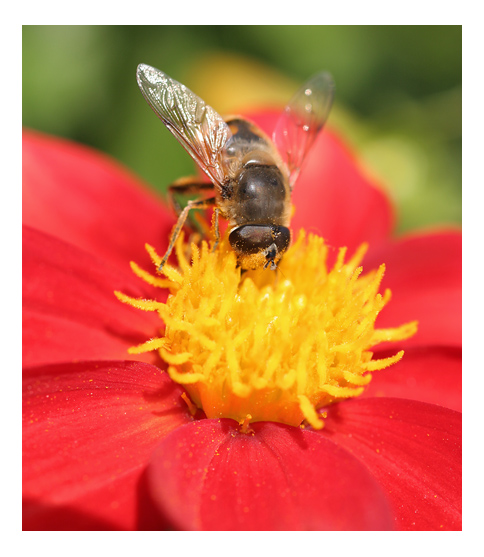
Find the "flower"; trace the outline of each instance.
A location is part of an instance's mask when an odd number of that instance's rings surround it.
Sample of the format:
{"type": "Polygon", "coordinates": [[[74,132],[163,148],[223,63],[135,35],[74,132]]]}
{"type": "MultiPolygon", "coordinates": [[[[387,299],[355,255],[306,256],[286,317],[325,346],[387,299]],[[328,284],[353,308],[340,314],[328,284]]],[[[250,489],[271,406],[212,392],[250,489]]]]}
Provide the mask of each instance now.
{"type": "MultiPolygon", "coordinates": [[[[297,239],[287,252],[278,267],[280,275],[258,269],[241,271],[227,236],[210,248],[205,240],[200,247],[192,243],[190,259],[185,256],[186,246],[180,238],[176,246],[180,269],[164,267],[168,280],[153,276],[132,264],[134,273],[150,284],[170,290],[171,294],[166,303],[129,297],[120,292],[114,292],[120,300],[142,310],[158,312],[165,326],[164,334],[130,349],[133,354],[156,350],[168,366],[168,374],[174,381],[183,385],[196,408],[202,409],[207,418],[231,418],[242,424],[245,432],[251,423],[269,420],[299,427],[304,420],[317,430],[325,425],[316,411],[329,404],[360,395],[372,379],[371,371],[384,369],[402,359],[403,350],[388,358],[372,359],[371,347],[385,341],[401,341],[416,333],[416,322],[392,329],[374,329],[375,320],[390,298],[390,290],[382,296],[378,291],[384,272],[384,264],[376,272],[361,276],[362,269],[359,265],[366,249],[363,245],[348,262],[344,263],[345,249],[341,247],[332,270],[327,269],[328,249],[322,238],[312,235],[306,238],[302,229],[297,239]]],[[[157,270],[162,259],[147,245],[157,270]]]]}
{"type": "MultiPolygon", "coordinates": [[[[392,215],[386,196],[371,184],[336,136],[326,131],[313,148],[294,193],[295,214],[291,226],[317,231],[332,247],[347,246],[350,254],[365,240],[370,246],[363,265],[370,270],[386,263],[384,286],[392,289],[392,300],[378,318],[377,326],[388,328],[417,319],[420,331],[413,338],[373,349],[378,358],[390,357],[403,347],[406,355],[397,365],[375,374],[362,396],[326,407],[325,427],[319,431],[269,421],[250,424],[253,434],[241,433],[236,420],[192,416],[183,388],[171,380],[156,353],[128,354],[127,349],[159,335],[160,323],[155,314],[136,311],[114,298],[114,289],[133,298],[164,300],[152,285],[140,282],[128,269],[131,260],[148,269],[150,262],[142,247],[147,242],[163,253],[174,217],[132,176],[111,161],[89,149],[33,132],[24,132],[23,331],[24,409],[23,488],[25,529],[347,529],[461,529],[461,441],[460,232],[450,230],[390,239],[392,215]]],[[[268,131],[274,124],[274,113],[258,114],[257,122],[268,131]]]]}

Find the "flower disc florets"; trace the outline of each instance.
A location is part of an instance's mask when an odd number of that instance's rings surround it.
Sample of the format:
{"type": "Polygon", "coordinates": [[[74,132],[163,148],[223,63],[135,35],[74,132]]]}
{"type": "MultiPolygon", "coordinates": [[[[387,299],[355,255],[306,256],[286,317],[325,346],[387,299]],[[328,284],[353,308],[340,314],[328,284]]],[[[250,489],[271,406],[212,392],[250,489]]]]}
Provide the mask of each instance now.
{"type": "MultiPolygon", "coordinates": [[[[130,350],[134,353],[157,349],[167,365],[170,377],[185,387],[193,403],[204,411],[208,418],[232,418],[240,422],[273,421],[298,426],[305,420],[318,429],[324,425],[316,410],[331,403],[359,395],[370,381],[372,371],[382,369],[402,359],[403,351],[390,358],[374,360],[370,349],[381,342],[406,339],[416,332],[416,323],[410,323],[395,329],[374,329],[375,320],[391,296],[388,290],[382,295],[378,292],[385,266],[364,275],[359,265],[366,250],[365,245],[345,264],[346,247],[340,249],[335,263],[329,271],[327,265],[328,248],[322,238],[302,232],[285,255],[277,271],[259,270],[242,273],[225,237],[214,251],[203,241],[201,247],[191,244],[191,263],[188,259],[181,239],[177,243],[178,269],[167,266],[162,270],[168,280],[152,276],[132,264],[134,272],[152,284],[170,288],[171,294],[166,303],[133,299],[116,292],[119,299],[141,309],[158,312],[165,325],[164,335],[130,350]]],[[[147,246],[155,265],[161,260],[151,247],[147,246]]]]}

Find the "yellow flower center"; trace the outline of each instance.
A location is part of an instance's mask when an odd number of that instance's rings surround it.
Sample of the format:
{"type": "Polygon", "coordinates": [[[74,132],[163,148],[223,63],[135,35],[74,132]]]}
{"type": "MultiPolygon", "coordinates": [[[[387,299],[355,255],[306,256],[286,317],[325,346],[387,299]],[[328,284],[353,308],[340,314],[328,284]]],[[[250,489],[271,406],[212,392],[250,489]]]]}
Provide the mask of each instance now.
{"type": "MultiPolygon", "coordinates": [[[[231,418],[240,422],[246,431],[250,422],[273,421],[298,426],[305,421],[318,430],[324,426],[317,409],[346,398],[360,395],[372,377],[371,372],[385,368],[401,359],[404,351],[383,359],[372,359],[371,347],[384,341],[404,340],[416,332],[416,321],[393,329],[375,329],[375,319],[390,298],[390,291],[378,293],[385,266],[364,275],[359,265],[367,248],[363,246],[345,263],[346,248],[341,248],[332,269],[327,268],[328,249],[322,238],[302,232],[284,256],[277,271],[259,270],[241,273],[226,237],[214,251],[205,243],[191,246],[191,262],[186,253],[188,246],[179,238],[176,248],[179,269],[167,266],[163,269],[166,279],[152,275],[131,264],[135,273],[151,284],[171,289],[166,303],[134,299],[116,291],[118,299],[142,310],[157,311],[166,326],[163,335],[129,350],[132,354],[156,349],[167,364],[170,378],[184,386],[194,404],[203,410],[208,418],[231,418]]],[[[146,246],[156,268],[161,259],[150,246],[146,246]]]]}

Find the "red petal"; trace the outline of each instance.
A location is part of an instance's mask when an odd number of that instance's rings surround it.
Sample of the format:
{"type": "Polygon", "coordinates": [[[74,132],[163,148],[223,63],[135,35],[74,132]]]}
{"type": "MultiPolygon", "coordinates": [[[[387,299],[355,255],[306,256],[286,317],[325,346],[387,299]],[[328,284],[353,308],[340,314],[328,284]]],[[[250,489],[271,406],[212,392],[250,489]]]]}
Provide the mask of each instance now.
{"type": "Polygon", "coordinates": [[[378,485],[359,462],[348,453],[316,433],[273,423],[258,423],[253,425],[254,435],[238,433],[235,422],[226,420],[200,420],[178,429],[163,440],[154,455],[148,470],[148,480],[151,485],[153,499],[177,526],[184,529],[219,530],[341,530],[390,529],[393,521],[386,502],[378,485]]]}
{"type": "Polygon", "coordinates": [[[135,529],[138,510],[138,484],[153,448],[169,431],[190,420],[185,403],[180,399],[181,389],[156,367],[139,362],[91,362],[28,369],[24,371],[23,428],[23,495],[27,502],[24,506],[24,529],[81,529],[88,527],[112,528],[135,529]]]}
{"type": "Polygon", "coordinates": [[[32,131],[23,131],[23,223],[65,240],[74,245],[124,268],[128,261],[135,259],[141,264],[149,260],[142,247],[148,242],[163,252],[173,223],[173,215],[140,181],[112,159],[87,147],[32,131]]]}
{"type": "MultiPolygon", "coordinates": [[[[366,241],[375,246],[389,235],[393,221],[393,210],[387,197],[378,187],[374,180],[370,180],[359,163],[335,133],[325,129],[318,137],[306,158],[294,191],[292,200],[296,210],[290,226],[296,231],[302,227],[323,237],[333,247],[347,246],[350,254],[362,243],[366,241]]],[[[279,112],[268,112],[254,115],[249,116],[271,136],[279,116],[279,112]]]]}
{"type": "Polygon", "coordinates": [[[403,530],[461,530],[462,496],[461,413],[437,406],[409,400],[386,398],[348,400],[329,408],[325,427],[321,434],[347,450],[365,464],[386,492],[392,503],[395,516],[395,528],[403,530]]]}
{"type": "MultiPolygon", "coordinates": [[[[430,348],[414,348],[406,349],[403,359],[396,364],[385,370],[374,372],[372,380],[362,396],[367,397],[394,397],[405,398],[440,405],[460,412],[462,408],[462,353],[461,349],[446,347],[434,347],[430,348]]],[[[376,357],[383,357],[390,356],[393,352],[384,353],[379,351],[376,357]]]]}
{"type": "MultiPolygon", "coordinates": [[[[120,302],[114,295],[114,289],[136,297],[144,297],[153,292],[126,267],[126,272],[114,269],[103,261],[61,241],[24,226],[23,238],[23,366],[76,361],[87,359],[131,359],[127,352],[129,347],[145,341],[157,332],[163,324],[154,313],[142,312],[120,302]]],[[[132,357],[137,360],[156,361],[156,354],[151,353],[132,357]]]]}
{"type": "Polygon", "coordinates": [[[377,327],[392,327],[408,321],[419,320],[419,329],[416,335],[405,342],[405,346],[462,346],[462,237],[460,232],[438,233],[407,237],[388,245],[384,248],[370,252],[363,264],[366,269],[374,268],[381,263],[385,263],[386,271],[382,286],[392,290],[392,299],[380,315],[377,322],[377,327]]]}

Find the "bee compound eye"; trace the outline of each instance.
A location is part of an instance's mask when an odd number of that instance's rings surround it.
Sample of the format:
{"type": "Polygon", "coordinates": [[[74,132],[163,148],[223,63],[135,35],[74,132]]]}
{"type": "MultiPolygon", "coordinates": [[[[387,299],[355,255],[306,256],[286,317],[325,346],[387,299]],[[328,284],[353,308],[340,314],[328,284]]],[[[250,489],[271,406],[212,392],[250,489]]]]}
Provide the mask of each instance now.
{"type": "Polygon", "coordinates": [[[288,228],[276,225],[244,225],[233,229],[229,236],[229,242],[236,253],[244,255],[256,254],[271,248],[267,254],[273,261],[278,253],[279,255],[286,251],[290,243],[290,232],[288,228]],[[273,252],[276,252],[273,257],[273,252]]]}
{"type": "Polygon", "coordinates": [[[276,245],[278,253],[282,253],[286,251],[290,244],[291,238],[290,231],[288,228],[281,226],[273,226],[272,229],[273,239],[273,243],[276,245]]]}

